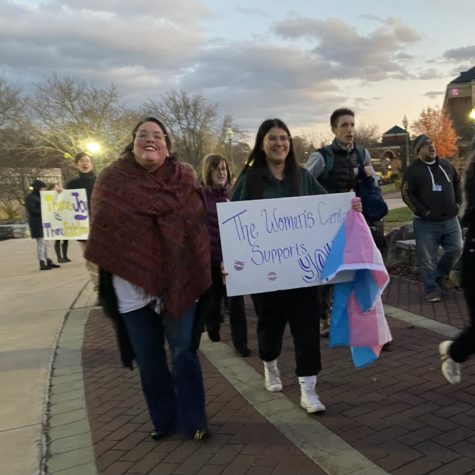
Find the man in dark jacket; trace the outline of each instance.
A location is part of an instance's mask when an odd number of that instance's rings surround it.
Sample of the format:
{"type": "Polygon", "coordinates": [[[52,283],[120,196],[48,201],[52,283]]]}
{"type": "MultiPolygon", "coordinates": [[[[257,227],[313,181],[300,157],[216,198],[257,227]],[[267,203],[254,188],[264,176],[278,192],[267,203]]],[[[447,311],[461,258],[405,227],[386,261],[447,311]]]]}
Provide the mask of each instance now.
{"type": "Polygon", "coordinates": [[[414,140],[413,149],[418,158],[407,168],[402,181],[402,198],[414,214],[413,224],[416,243],[416,254],[427,302],[440,302],[442,291],[450,288],[449,274],[460,256],[462,248],[461,228],[457,217],[462,200],[460,177],[451,163],[447,160],[439,158],[432,139],[425,134],[421,134],[414,140]],[[438,254],[439,245],[443,248],[443,254],[439,259],[438,254]]]}
{"type": "MultiPolygon", "coordinates": [[[[310,173],[325,189],[329,193],[340,193],[352,191],[357,187],[359,173],[369,176],[373,176],[377,184],[378,179],[371,163],[371,158],[367,149],[355,145],[355,114],[351,109],[341,108],[334,111],[330,117],[331,130],[335,137],[333,141],[329,146],[321,148],[311,154],[305,166],[310,173]],[[331,170],[328,164],[328,153],[333,157],[331,170]],[[363,166],[361,171],[358,161],[358,154],[360,154],[363,166]]],[[[332,285],[326,285],[318,287],[319,298],[321,303],[320,330],[321,336],[328,336],[332,301],[332,285]]],[[[372,223],[372,232],[375,236],[377,225],[381,227],[382,223],[372,223]]]]}
{"type": "Polygon", "coordinates": [[[59,268],[60,266],[53,263],[51,259],[48,256],[48,247],[43,238],[43,231],[41,211],[41,206],[40,191],[44,191],[48,188],[45,183],[39,179],[35,179],[31,186],[32,191],[26,196],[25,202],[25,206],[28,216],[28,221],[31,237],[35,239],[37,244],[37,254],[40,270],[48,270],[52,268],[59,268]]]}
{"type": "MultiPolygon", "coordinates": [[[[79,177],[69,181],[66,185],[66,189],[85,189],[88,203],[89,217],[91,216],[91,199],[93,187],[96,179],[92,158],[87,154],[83,152],[79,152],[74,156],[74,161],[79,173],[79,177]]],[[[94,290],[97,293],[99,289],[99,271],[96,265],[86,260],[86,267],[89,273],[91,282],[94,290]]],[[[77,240],[83,253],[85,249],[87,241],[77,240]]]]}

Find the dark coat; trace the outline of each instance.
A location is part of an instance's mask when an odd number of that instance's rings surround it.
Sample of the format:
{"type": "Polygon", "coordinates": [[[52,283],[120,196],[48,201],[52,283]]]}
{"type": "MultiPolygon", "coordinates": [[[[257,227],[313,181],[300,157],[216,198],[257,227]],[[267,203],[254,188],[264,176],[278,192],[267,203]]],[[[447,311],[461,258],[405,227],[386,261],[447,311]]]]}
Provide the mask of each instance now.
{"type": "Polygon", "coordinates": [[[87,197],[89,213],[91,209],[91,200],[92,192],[96,178],[94,171],[87,173],[79,173],[79,177],[71,180],[66,184],[66,189],[85,189],[87,197]]]}
{"type": "Polygon", "coordinates": [[[229,187],[217,190],[207,186],[204,190],[206,203],[207,217],[207,223],[210,240],[211,260],[212,265],[216,265],[219,266],[222,260],[222,256],[217,211],[217,203],[229,201],[230,191],[229,187]]]}
{"type": "Polygon", "coordinates": [[[32,238],[43,238],[43,232],[41,212],[41,207],[40,192],[41,188],[45,186],[44,182],[39,180],[35,180],[32,185],[33,189],[27,196],[25,200],[25,206],[28,216],[28,222],[30,229],[30,233],[32,238]]]}
{"type": "Polygon", "coordinates": [[[401,192],[404,201],[416,216],[427,221],[442,221],[450,219],[458,215],[462,199],[462,194],[460,178],[456,170],[448,160],[436,158],[434,164],[428,165],[420,159],[415,160],[407,169],[403,178],[401,192]],[[434,191],[434,185],[438,186],[441,191],[434,191]]]}

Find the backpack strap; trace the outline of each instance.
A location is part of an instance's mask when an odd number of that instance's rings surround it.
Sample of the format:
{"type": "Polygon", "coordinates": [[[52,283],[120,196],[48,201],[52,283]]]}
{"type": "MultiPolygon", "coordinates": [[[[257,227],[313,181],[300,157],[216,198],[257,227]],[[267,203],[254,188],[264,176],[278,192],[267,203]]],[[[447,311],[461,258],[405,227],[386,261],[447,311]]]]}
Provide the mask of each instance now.
{"type": "Polygon", "coordinates": [[[366,157],[365,148],[358,145],[355,145],[355,148],[358,166],[362,168],[365,166],[365,159],[366,157]]]}
{"type": "Polygon", "coordinates": [[[328,145],[323,147],[316,150],[316,151],[320,153],[324,159],[325,165],[324,169],[322,173],[318,179],[324,181],[326,180],[329,174],[333,167],[334,163],[334,159],[333,150],[331,145],[328,145]]]}

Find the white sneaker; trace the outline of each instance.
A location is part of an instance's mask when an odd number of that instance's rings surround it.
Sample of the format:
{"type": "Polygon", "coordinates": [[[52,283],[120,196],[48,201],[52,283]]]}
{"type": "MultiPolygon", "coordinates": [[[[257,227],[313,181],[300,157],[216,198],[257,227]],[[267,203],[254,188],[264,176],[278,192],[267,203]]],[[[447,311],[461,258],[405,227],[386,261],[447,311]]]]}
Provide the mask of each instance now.
{"type": "Polygon", "coordinates": [[[301,407],[305,409],[308,413],[312,414],[317,413],[321,413],[325,412],[326,408],[320,401],[315,389],[317,378],[316,376],[307,376],[303,377],[298,378],[301,391],[301,396],[300,403],[301,407]]]}
{"type": "Polygon", "coordinates": [[[447,340],[439,343],[439,352],[441,356],[441,369],[442,373],[447,380],[451,384],[458,384],[461,380],[461,371],[460,364],[451,359],[449,355],[449,349],[453,341],[447,340]]]}
{"type": "Polygon", "coordinates": [[[280,392],[283,388],[277,363],[277,359],[269,362],[264,362],[265,387],[269,392],[280,392]]]}

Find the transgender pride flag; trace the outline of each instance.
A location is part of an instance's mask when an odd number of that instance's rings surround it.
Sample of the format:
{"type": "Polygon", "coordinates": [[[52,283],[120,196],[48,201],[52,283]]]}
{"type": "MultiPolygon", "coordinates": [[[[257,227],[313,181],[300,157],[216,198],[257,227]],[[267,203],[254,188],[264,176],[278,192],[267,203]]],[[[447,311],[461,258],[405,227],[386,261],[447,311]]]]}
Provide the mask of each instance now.
{"type": "Polygon", "coordinates": [[[354,277],[352,281],[334,284],[332,312],[329,341],[330,347],[349,346],[355,367],[360,368],[368,365],[377,359],[384,344],[392,340],[389,328],[385,317],[381,296],[384,289],[389,281],[389,276],[385,267],[382,256],[375,244],[368,226],[362,214],[354,210],[350,210],[336,237],[331,249],[321,276],[323,283],[327,282],[343,271],[354,271],[354,277]]]}

